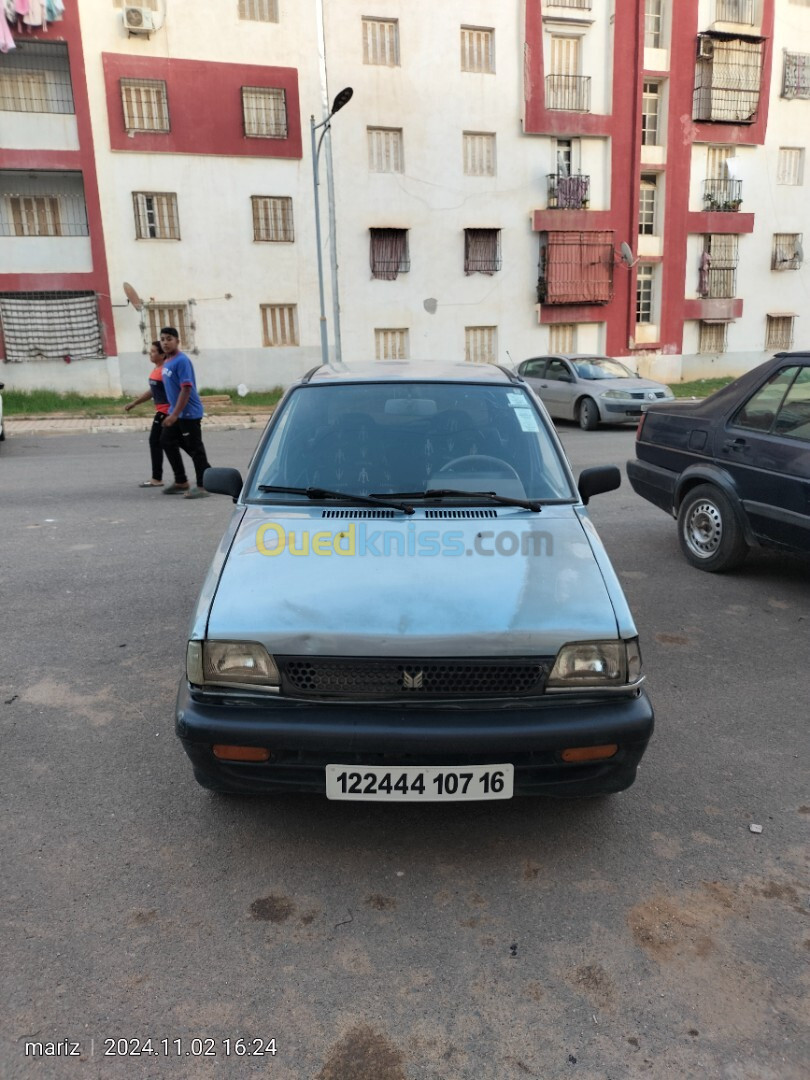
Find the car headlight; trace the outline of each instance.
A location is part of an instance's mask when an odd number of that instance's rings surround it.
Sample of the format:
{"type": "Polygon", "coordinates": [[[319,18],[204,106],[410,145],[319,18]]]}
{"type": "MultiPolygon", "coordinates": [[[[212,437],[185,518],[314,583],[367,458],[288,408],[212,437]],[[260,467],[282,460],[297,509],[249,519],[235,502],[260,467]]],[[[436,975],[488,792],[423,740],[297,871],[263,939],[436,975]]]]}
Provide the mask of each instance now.
{"type": "Polygon", "coordinates": [[[560,649],[547,683],[547,687],[589,687],[622,686],[638,682],[641,678],[641,659],[637,638],[626,642],[621,640],[572,643],[567,644],[560,649]]]}
{"type": "Polygon", "coordinates": [[[247,685],[277,688],[280,682],[278,669],[273,659],[260,643],[248,642],[189,641],[187,649],[187,677],[189,682],[195,685],[247,685]]]}
{"type": "Polygon", "coordinates": [[[633,400],[633,396],[630,391],[612,389],[603,392],[600,396],[604,398],[616,400],[633,400]]]}

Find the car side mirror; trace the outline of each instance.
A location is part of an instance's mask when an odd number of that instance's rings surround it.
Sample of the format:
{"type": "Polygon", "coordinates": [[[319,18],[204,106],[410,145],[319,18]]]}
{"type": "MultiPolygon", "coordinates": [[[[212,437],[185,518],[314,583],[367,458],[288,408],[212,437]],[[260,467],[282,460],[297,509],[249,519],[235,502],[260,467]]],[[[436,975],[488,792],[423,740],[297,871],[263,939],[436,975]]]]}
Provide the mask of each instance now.
{"type": "Polygon", "coordinates": [[[4,389],[5,384],[2,382],[0,382],[0,390],[4,389]]]}
{"type": "Polygon", "coordinates": [[[237,469],[221,467],[210,467],[204,471],[203,486],[206,491],[217,494],[230,495],[235,503],[241,492],[243,485],[241,474],[237,469]]]}
{"type": "Polygon", "coordinates": [[[621,484],[621,472],[617,466],[599,466],[585,469],[581,473],[578,480],[578,491],[583,502],[586,506],[592,496],[618,489],[621,484]]]}
{"type": "Polygon", "coordinates": [[[568,383],[573,383],[574,379],[571,375],[567,373],[563,373],[558,376],[558,381],[568,383]]]}

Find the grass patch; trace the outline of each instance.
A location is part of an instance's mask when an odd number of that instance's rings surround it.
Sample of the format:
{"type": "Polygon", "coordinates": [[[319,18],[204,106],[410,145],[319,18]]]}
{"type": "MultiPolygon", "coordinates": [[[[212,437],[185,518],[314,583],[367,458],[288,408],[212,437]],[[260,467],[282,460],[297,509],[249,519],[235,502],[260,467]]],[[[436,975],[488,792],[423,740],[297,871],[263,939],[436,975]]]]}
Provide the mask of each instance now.
{"type": "Polygon", "coordinates": [[[693,397],[704,398],[734,381],[732,377],[715,378],[696,380],[688,382],[669,384],[676,398],[693,397]]]}
{"type": "MultiPolygon", "coordinates": [[[[124,405],[139,395],[135,394],[115,398],[87,396],[72,392],[65,393],[44,389],[26,391],[7,389],[2,392],[4,414],[9,417],[24,415],[38,415],[56,413],[67,413],[93,418],[122,413],[124,405]]],[[[229,395],[232,406],[224,406],[224,410],[237,412],[244,407],[268,407],[276,404],[282,395],[283,389],[278,387],[270,391],[252,393],[240,398],[235,389],[213,389],[205,388],[200,391],[201,395],[229,395]]],[[[152,407],[150,402],[146,402],[133,411],[132,415],[148,413],[152,407]]],[[[217,411],[223,411],[223,407],[218,406],[217,411]]]]}
{"type": "Polygon", "coordinates": [[[123,407],[131,398],[127,397],[113,398],[103,398],[87,396],[72,392],[66,393],[46,389],[23,391],[6,389],[2,392],[4,413],[8,416],[31,414],[44,414],[58,412],[67,412],[94,417],[121,411],[123,407]]]}

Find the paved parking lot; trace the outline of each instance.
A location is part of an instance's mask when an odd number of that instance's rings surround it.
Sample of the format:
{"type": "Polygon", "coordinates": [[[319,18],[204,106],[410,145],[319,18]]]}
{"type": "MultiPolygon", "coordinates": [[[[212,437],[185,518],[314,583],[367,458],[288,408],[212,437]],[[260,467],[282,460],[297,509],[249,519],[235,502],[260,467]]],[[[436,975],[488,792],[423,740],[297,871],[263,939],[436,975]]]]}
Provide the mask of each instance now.
{"type": "MultiPolygon", "coordinates": [[[[3,874],[0,1075],[7,1077],[214,1077],[258,1075],[287,1080],[524,1080],[712,1077],[733,1080],[804,1080],[810,1055],[807,975],[810,940],[808,747],[810,564],[797,559],[759,553],[734,577],[703,575],[681,560],[673,523],[623,485],[590,507],[636,615],[658,727],[633,789],[609,799],[578,802],[523,800],[500,804],[382,807],[292,796],[252,800],[219,798],[198,789],[173,731],[172,704],[182,666],[187,617],[232,505],[223,497],[190,503],[138,488],[150,461],[143,434],[121,430],[99,434],[14,434],[0,448],[0,562],[3,874]],[[77,1043],[82,1057],[37,1062],[25,1055],[25,1042],[57,1043],[77,1043]],[[277,1053],[236,1057],[239,1037],[254,1051],[275,1038],[277,1053]],[[131,1055],[148,1038],[152,1055],[131,1055]]],[[[633,432],[561,428],[574,467],[624,461],[632,453],[633,432]]],[[[255,430],[211,431],[206,438],[212,463],[245,466],[258,436],[255,430]]]]}

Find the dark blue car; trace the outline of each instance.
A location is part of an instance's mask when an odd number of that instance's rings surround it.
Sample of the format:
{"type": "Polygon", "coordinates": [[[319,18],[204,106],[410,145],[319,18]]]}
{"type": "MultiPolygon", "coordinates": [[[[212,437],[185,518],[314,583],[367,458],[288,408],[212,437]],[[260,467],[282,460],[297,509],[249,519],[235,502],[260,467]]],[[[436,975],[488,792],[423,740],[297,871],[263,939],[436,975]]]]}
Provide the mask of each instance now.
{"type": "Polygon", "coordinates": [[[627,474],[636,493],[677,518],[680,547],[688,561],[695,567],[713,573],[738,567],[752,546],[763,545],[810,554],[810,353],[781,353],[700,402],[683,401],[653,406],[644,414],[637,433],[636,459],[627,463],[627,474]]]}

